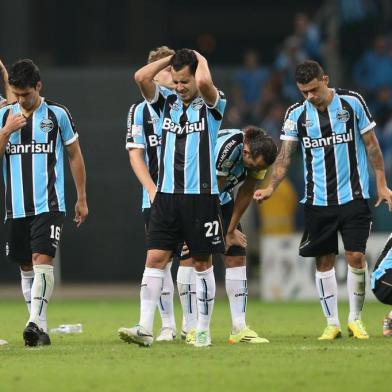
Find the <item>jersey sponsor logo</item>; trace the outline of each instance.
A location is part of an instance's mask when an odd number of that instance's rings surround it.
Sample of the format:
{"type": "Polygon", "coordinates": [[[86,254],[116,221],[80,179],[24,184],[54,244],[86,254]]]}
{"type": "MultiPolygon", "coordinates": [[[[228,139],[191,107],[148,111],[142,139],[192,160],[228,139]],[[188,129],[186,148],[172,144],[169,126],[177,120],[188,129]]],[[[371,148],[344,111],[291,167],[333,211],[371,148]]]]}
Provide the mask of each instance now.
{"type": "Polygon", "coordinates": [[[188,134],[196,132],[201,132],[205,130],[205,121],[203,117],[200,121],[190,123],[188,120],[182,128],[179,124],[174,123],[171,119],[172,118],[165,118],[163,122],[162,129],[166,130],[173,133],[176,133],[177,135],[188,134]]]}
{"type": "Polygon", "coordinates": [[[287,119],[284,124],[283,128],[283,132],[284,131],[286,132],[293,131],[296,129],[296,124],[293,120],[289,119],[287,119]]]}
{"type": "Polygon", "coordinates": [[[344,110],[338,110],[337,113],[336,117],[339,122],[343,122],[343,123],[347,122],[350,118],[350,115],[348,111],[343,109],[344,110]]]}
{"type": "Polygon", "coordinates": [[[135,104],[131,106],[128,114],[127,123],[127,128],[130,129],[132,127],[133,117],[134,108],[137,106],[135,104]]]}
{"type": "Polygon", "coordinates": [[[231,161],[227,161],[228,163],[225,162],[226,159],[231,150],[231,148],[238,142],[235,140],[231,140],[225,147],[220,155],[218,162],[218,167],[231,167],[231,161]],[[228,165],[229,162],[230,164],[230,166],[226,166],[228,165]]]}
{"type": "Polygon", "coordinates": [[[170,109],[174,111],[178,111],[180,110],[180,106],[177,102],[173,102],[175,103],[169,104],[170,109]]]}
{"type": "Polygon", "coordinates": [[[156,147],[160,145],[161,145],[161,137],[155,134],[151,135],[149,135],[148,140],[150,148],[151,147],[156,147]]]}
{"type": "Polygon", "coordinates": [[[25,154],[35,154],[44,153],[48,154],[54,152],[54,145],[53,140],[49,143],[37,143],[33,139],[31,144],[12,144],[9,142],[6,147],[6,154],[10,155],[25,154]]]}
{"type": "Polygon", "coordinates": [[[40,128],[42,132],[48,133],[54,129],[54,124],[52,120],[48,119],[43,119],[40,123],[40,128]]]}
{"type": "Polygon", "coordinates": [[[301,124],[307,128],[309,128],[313,126],[313,122],[311,120],[307,119],[305,123],[306,124],[301,124]]]}
{"type": "Polygon", "coordinates": [[[326,147],[327,146],[346,143],[351,142],[353,139],[352,129],[350,129],[348,133],[340,134],[338,134],[332,133],[332,136],[325,137],[314,139],[309,138],[311,137],[305,137],[302,139],[303,143],[305,149],[314,148],[326,147]]]}
{"type": "Polygon", "coordinates": [[[159,118],[155,116],[153,118],[152,116],[150,120],[147,120],[147,123],[150,124],[155,124],[159,122],[159,118]]]}
{"type": "Polygon", "coordinates": [[[134,124],[131,127],[131,132],[133,137],[138,137],[142,136],[142,129],[143,129],[142,125],[138,125],[134,124]]]}
{"type": "Polygon", "coordinates": [[[192,102],[191,106],[193,110],[197,111],[201,109],[203,107],[204,103],[203,99],[199,97],[197,98],[192,102]]]}

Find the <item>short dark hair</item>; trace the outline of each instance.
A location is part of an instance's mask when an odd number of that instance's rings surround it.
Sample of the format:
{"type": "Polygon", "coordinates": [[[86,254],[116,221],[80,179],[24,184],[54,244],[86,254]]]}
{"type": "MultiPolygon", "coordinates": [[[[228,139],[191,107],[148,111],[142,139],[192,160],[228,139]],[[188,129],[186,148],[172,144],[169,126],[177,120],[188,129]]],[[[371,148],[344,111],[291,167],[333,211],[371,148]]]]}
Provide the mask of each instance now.
{"type": "Polygon", "coordinates": [[[278,153],[278,148],[275,142],[271,136],[266,133],[263,129],[253,126],[250,126],[243,128],[244,136],[244,142],[248,145],[250,154],[253,160],[257,158],[257,157],[261,155],[268,166],[272,165],[275,161],[278,153]]]}
{"type": "Polygon", "coordinates": [[[194,75],[196,71],[198,63],[197,57],[196,56],[193,50],[187,49],[181,49],[176,51],[171,60],[170,64],[175,71],[179,71],[180,70],[186,66],[189,66],[191,74],[194,75]]]}
{"type": "Polygon", "coordinates": [[[295,73],[295,78],[296,82],[302,84],[308,84],[311,80],[316,79],[320,80],[325,74],[324,70],[318,62],[311,60],[306,60],[298,65],[297,65],[295,73]]]}
{"type": "Polygon", "coordinates": [[[9,71],[9,84],[19,88],[36,87],[38,82],[41,80],[39,70],[32,60],[28,59],[19,60],[12,65],[9,71]]]}

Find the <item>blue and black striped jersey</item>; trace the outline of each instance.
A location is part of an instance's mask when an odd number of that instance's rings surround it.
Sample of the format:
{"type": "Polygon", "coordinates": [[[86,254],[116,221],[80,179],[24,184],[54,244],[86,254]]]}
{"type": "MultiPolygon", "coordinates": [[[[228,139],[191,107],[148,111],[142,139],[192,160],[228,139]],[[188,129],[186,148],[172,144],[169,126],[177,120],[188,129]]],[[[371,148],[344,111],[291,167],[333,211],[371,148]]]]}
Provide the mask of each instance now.
{"type": "Polygon", "coordinates": [[[209,107],[201,97],[197,97],[186,107],[176,93],[164,94],[161,88],[157,88],[156,95],[152,103],[157,109],[160,114],[160,126],[162,130],[162,136],[161,155],[159,171],[158,191],[165,193],[198,194],[219,194],[214,163],[214,149],[219,128],[222,121],[226,100],[222,92],[218,93],[217,100],[213,107],[209,107]]]}
{"type": "MultiPolygon", "coordinates": [[[[73,143],[78,137],[69,111],[63,106],[43,98],[41,104],[28,119],[25,127],[12,133],[3,155],[3,174],[5,186],[6,219],[32,216],[51,211],[65,211],[64,180],[63,146],[73,143]]],[[[10,112],[20,113],[20,105],[16,103],[0,109],[0,124],[3,128],[10,112]]]]}
{"type": "MultiPolygon", "coordinates": [[[[149,171],[151,177],[154,183],[158,184],[158,178],[159,164],[161,145],[161,127],[158,126],[160,121],[159,116],[152,106],[145,101],[140,101],[130,107],[128,114],[126,144],[126,149],[128,150],[136,148],[144,149],[144,159],[149,171]]],[[[150,208],[150,199],[147,191],[143,186],[143,195],[142,208],[150,208]]]]}
{"type": "Polygon", "coordinates": [[[375,288],[376,280],[380,279],[386,272],[386,270],[392,269],[392,234],[391,234],[387,241],[387,242],[381,254],[378,259],[373,271],[371,278],[371,288],[373,289],[375,288]]]}
{"type": "Polygon", "coordinates": [[[307,100],[293,105],[286,112],[281,136],[281,140],[301,141],[304,164],[305,194],[301,202],[321,206],[344,204],[354,199],[364,199],[369,198],[369,176],[366,149],[361,136],[375,127],[375,123],[361,95],[352,91],[341,89],[336,89],[332,100],[325,112],[321,112],[307,100]]]}
{"type": "MultiPolygon", "coordinates": [[[[221,205],[228,203],[232,199],[231,192],[235,186],[244,181],[250,171],[245,167],[243,159],[244,137],[243,131],[239,129],[226,129],[218,131],[218,139],[215,148],[215,161],[217,173],[217,176],[226,178],[221,188],[220,199],[221,205]]],[[[267,170],[262,170],[260,171],[251,171],[250,173],[256,180],[262,180],[265,176],[267,170]]]]}

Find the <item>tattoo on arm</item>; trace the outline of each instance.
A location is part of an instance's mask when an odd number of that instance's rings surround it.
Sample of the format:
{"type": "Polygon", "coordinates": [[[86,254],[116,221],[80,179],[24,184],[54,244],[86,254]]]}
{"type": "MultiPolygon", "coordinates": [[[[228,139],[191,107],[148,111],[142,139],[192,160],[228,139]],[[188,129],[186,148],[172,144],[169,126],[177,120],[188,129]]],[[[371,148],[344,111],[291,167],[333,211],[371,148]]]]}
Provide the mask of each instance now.
{"type": "Polygon", "coordinates": [[[291,161],[291,157],[297,146],[298,141],[288,141],[286,140],[282,142],[281,148],[274,165],[271,182],[271,186],[275,189],[280,183],[284,178],[287,172],[287,169],[291,161]]]}
{"type": "Polygon", "coordinates": [[[379,143],[375,144],[372,144],[368,146],[367,151],[368,154],[368,158],[374,170],[380,170],[384,171],[384,162],[381,150],[378,144],[379,143]]]}

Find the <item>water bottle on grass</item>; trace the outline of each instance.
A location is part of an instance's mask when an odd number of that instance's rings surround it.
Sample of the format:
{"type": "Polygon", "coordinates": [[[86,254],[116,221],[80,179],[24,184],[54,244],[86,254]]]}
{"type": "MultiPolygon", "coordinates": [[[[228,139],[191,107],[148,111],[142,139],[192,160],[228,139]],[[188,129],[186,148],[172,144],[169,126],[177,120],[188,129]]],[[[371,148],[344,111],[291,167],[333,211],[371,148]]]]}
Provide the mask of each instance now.
{"type": "Polygon", "coordinates": [[[83,328],[82,324],[78,323],[79,324],[63,324],[56,328],[51,329],[50,331],[51,333],[70,334],[77,333],[81,333],[83,332],[83,328]]]}

